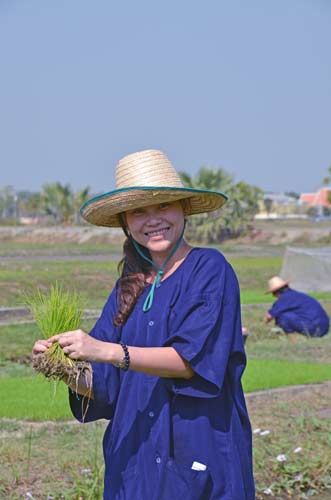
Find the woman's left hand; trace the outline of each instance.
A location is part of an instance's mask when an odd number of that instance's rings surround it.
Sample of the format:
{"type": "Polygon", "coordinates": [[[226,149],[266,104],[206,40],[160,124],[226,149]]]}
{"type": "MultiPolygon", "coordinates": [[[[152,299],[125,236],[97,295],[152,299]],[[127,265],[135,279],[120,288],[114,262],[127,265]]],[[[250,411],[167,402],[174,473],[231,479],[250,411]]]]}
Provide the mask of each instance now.
{"type": "Polygon", "coordinates": [[[106,362],[107,343],[95,339],[80,329],[71,331],[52,336],[49,340],[51,342],[57,341],[63,349],[64,352],[72,359],[101,362],[106,362]]]}

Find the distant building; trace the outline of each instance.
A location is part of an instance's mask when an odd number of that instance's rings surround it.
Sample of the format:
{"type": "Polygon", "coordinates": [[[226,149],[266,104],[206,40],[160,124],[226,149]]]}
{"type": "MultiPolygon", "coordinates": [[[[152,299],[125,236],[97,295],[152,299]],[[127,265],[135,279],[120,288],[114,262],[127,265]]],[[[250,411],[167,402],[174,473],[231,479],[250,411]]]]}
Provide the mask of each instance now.
{"type": "Polygon", "coordinates": [[[283,193],[265,192],[263,198],[259,203],[259,213],[254,217],[257,219],[264,219],[287,218],[302,218],[307,217],[302,206],[295,197],[289,196],[283,193]]]}
{"type": "Polygon", "coordinates": [[[331,205],[330,201],[331,195],[331,186],[326,186],[321,188],[315,193],[303,193],[300,195],[299,202],[300,203],[307,206],[307,208],[314,208],[317,214],[322,215],[325,213],[331,213],[331,205]]]}
{"type": "Polygon", "coordinates": [[[24,214],[20,216],[18,220],[20,224],[25,225],[41,225],[45,224],[50,223],[50,217],[46,215],[38,214],[24,214]]]}

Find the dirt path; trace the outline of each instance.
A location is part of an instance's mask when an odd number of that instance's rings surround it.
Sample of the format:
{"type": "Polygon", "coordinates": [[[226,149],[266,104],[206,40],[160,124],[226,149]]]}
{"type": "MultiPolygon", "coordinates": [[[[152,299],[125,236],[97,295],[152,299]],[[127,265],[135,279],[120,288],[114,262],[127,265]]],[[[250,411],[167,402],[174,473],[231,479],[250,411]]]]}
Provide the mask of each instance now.
{"type": "MultiPolygon", "coordinates": [[[[272,412],[272,408],[285,402],[295,409],[290,413],[295,416],[296,412],[295,408],[298,408],[297,401],[300,401],[301,405],[307,402],[307,408],[311,408],[311,415],[321,419],[331,419],[331,381],[326,382],[306,385],[289,386],[249,393],[245,395],[250,414],[255,415],[268,409],[272,412]]],[[[310,412],[307,409],[307,414],[310,412]]]]}
{"type": "Polygon", "coordinates": [[[100,261],[98,262],[115,260],[118,261],[123,257],[119,254],[88,254],[66,255],[53,255],[35,254],[36,255],[27,254],[25,255],[10,255],[0,256],[0,261],[5,262],[17,262],[40,261],[79,261],[93,261],[91,262],[100,261]]]}

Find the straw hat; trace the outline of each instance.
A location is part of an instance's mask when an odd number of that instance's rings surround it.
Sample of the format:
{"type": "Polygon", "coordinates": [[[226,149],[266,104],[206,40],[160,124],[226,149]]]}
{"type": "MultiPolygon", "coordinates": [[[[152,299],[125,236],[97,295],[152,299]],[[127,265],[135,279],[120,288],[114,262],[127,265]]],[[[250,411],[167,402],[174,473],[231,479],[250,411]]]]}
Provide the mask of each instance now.
{"type": "Polygon", "coordinates": [[[276,291],[289,284],[289,281],[286,281],[279,277],[279,276],[275,276],[268,280],[268,291],[267,289],[266,293],[272,293],[276,291]]]}
{"type": "Polygon", "coordinates": [[[166,156],[159,150],[145,150],[126,156],[120,160],[116,168],[116,189],[91,199],[84,204],[81,209],[81,216],[92,224],[100,226],[120,227],[119,214],[132,209],[160,203],[179,200],[188,198],[190,202],[185,214],[189,215],[213,211],[221,207],[227,200],[227,196],[219,192],[184,187],[179,176],[166,156]]]}

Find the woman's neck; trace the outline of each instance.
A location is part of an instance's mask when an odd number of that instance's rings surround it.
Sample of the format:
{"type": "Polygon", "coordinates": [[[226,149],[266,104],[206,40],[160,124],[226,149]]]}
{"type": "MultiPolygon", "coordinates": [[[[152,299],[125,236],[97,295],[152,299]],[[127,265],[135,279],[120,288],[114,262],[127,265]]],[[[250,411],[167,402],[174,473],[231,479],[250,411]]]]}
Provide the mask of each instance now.
{"type": "MultiPolygon", "coordinates": [[[[184,239],[182,243],[163,269],[164,270],[164,274],[163,278],[167,277],[175,271],[183,261],[186,257],[192,248],[184,239]]],[[[158,253],[151,253],[151,258],[161,269],[168,255],[161,255],[158,253]]],[[[155,271],[155,275],[157,271],[155,268],[153,268],[153,272],[155,271]]]]}

